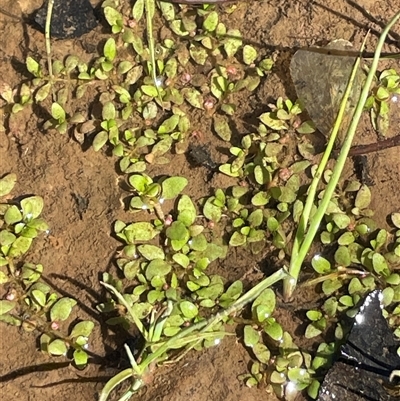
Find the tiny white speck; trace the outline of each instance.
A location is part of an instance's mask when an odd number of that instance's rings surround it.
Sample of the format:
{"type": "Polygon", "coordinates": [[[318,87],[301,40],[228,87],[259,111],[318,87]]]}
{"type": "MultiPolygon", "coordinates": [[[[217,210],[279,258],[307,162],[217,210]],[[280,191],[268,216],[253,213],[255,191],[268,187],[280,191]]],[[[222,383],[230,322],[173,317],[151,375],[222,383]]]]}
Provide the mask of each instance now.
{"type": "Polygon", "coordinates": [[[160,76],[158,78],[157,76],[155,83],[158,88],[163,87],[164,83],[164,78],[160,76]]]}

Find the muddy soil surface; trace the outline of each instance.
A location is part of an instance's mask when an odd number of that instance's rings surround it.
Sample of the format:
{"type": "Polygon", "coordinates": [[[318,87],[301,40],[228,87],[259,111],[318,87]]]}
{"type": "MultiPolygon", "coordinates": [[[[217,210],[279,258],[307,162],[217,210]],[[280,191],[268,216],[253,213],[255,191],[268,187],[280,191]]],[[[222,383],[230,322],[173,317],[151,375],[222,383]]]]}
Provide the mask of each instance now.
{"type": "MultiPolygon", "coordinates": [[[[116,270],[112,262],[119,243],[111,235],[112,224],[117,219],[132,221],[133,216],[124,211],[122,200],[127,195],[121,187],[115,159],[101,152],[96,154],[91,148],[85,151],[70,136],[43,132],[42,123],[46,117],[38,110],[27,109],[12,119],[6,132],[0,132],[0,175],[14,171],[18,176],[18,183],[12,194],[36,194],[44,197],[45,207],[44,216],[51,226],[50,234],[35,241],[28,260],[45,265],[45,278],[61,293],[76,298],[80,306],[78,318],[98,321],[90,346],[91,352],[102,357],[126,340],[119,333],[100,329],[104,322],[94,308],[105,295],[99,284],[100,273],[116,270]]],[[[257,116],[266,109],[266,105],[280,96],[296,99],[289,72],[290,59],[297,47],[323,45],[334,39],[344,38],[359,46],[367,31],[371,30],[367,45],[368,50],[373,50],[382,27],[399,7],[399,0],[358,0],[292,1],[270,0],[266,2],[240,2],[235,12],[223,18],[230,28],[238,28],[244,33],[245,41],[257,47],[265,55],[274,54],[276,61],[273,71],[255,93],[237,98],[239,112],[233,121],[238,133],[248,133],[248,126],[257,124],[257,116]]],[[[109,365],[90,365],[83,373],[63,364],[62,360],[52,359],[38,351],[34,333],[22,333],[17,328],[0,325],[0,393],[3,399],[27,401],[58,400],[95,400],[105,380],[117,371],[109,365]]],[[[243,346],[234,339],[227,339],[222,345],[199,353],[194,352],[175,365],[159,369],[151,385],[138,396],[136,400],[179,401],[187,400],[198,401],[276,400],[263,389],[248,389],[236,377],[246,372],[249,358],[243,346]]],[[[44,36],[27,22],[26,17],[42,5],[42,0],[2,0],[0,12],[1,51],[0,58],[0,80],[14,86],[25,79],[22,65],[27,55],[45,58],[44,36]]],[[[374,183],[372,209],[377,210],[376,219],[385,228],[388,215],[400,206],[400,149],[393,148],[366,156],[374,183]]],[[[177,155],[169,165],[148,170],[150,175],[166,174],[186,176],[190,182],[186,190],[194,200],[210,193],[213,188],[231,186],[231,180],[219,173],[207,182],[207,170],[201,167],[192,169],[183,155],[177,155]]],[[[263,257],[255,259],[249,252],[238,249],[217,267],[219,273],[231,280],[246,277],[247,283],[261,279],[262,275],[257,269],[267,272],[269,263],[263,257]]],[[[53,47],[54,57],[61,57],[75,52],[88,60],[106,34],[107,27],[99,25],[95,30],[78,39],[58,40],[53,47]]],[[[312,348],[313,343],[302,341],[302,317],[282,308],[278,317],[284,328],[291,331],[299,345],[312,348]]],[[[204,133],[203,141],[209,144],[216,162],[224,161],[217,146],[225,146],[204,126],[212,123],[200,115],[193,117],[192,125],[204,133]]],[[[367,119],[356,136],[358,144],[376,142],[376,136],[367,119]]],[[[397,24],[383,50],[400,52],[400,28],[397,24]]],[[[311,298],[313,294],[299,294],[294,309],[311,298]]],[[[393,136],[400,133],[400,123],[396,119],[389,134],[393,136]]],[[[349,159],[346,179],[353,176],[353,165],[349,159]]]]}

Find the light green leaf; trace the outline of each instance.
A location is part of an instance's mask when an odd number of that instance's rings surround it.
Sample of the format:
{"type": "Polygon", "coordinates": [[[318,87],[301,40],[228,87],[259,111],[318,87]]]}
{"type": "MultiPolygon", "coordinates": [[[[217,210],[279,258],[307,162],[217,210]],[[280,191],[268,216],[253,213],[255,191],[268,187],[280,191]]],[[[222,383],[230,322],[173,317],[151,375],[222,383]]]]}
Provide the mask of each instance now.
{"type": "Polygon", "coordinates": [[[265,345],[260,343],[256,343],[252,348],[252,350],[257,359],[262,363],[267,364],[269,363],[271,356],[271,354],[269,350],[265,345]]]}
{"type": "Polygon", "coordinates": [[[39,196],[32,196],[21,200],[21,206],[23,213],[24,217],[29,219],[29,220],[37,218],[41,213],[43,209],[44,203],[43,198],[39,196]]]}
{"type": "Polygon", "coordinates": [[[71,333],[69,337],[71,338],[75,338],[79,336],[88,337],[89,337],[94,327],[94,323],[90,321],[81,321],[74,326],[71,333]]]}
{"type": "Polygon", "coordinates": [[[183,88],[181,92],[187,102],[194,107],[201,109],[204,109],[203,105],[204,101],[202,94],[197,90],[193,88],[183,88]]]}
{"type": "Polygon", "coordinates": [[[142,18],[144,11],[144,0],[136,0],[134,3],[132,10],[132,17],[137,21],[138,21],[142,18]]]}
{"type": "Polygon", "coordinates": [[[312,260],[311,262],[312,266],[317,273],[322,274],[326,274],[330,272],[331,268],[330,262],[326,259],[319,255],[315,255],[312,260]]]}
{"type": "Polygon", "coordinates": [[[138,252],[146,259],[148,260],[161,259],[165,259],[165,255],[163,250],[159,247],[154,245],[145,244],[147,245],[139,245],[137,248],[138,252]]]}
{"type": "Polygon", "coordinates": [[[40,74],[40,66],[38,62],[31,57],[29,55],[26,60],[26,64],[28,71],[36,77],[38,77],[40,74]]]}
{"type": "Polygon", "coordinates": [[[195,221],[197,214],[196,208],[195,207],[192,201],[189,196],[183,194],[179,200],[177,208],[179,213],[178,216],[177,220],[183,223],[186,227],[190,227],[195,221]]]}
{"type": "Polygon", "coordinates": [[[108,139],[108,133],[105,131],[100,131],[95,137],[92,144],[94,151],[97,152],[107,143],[108,139]]]}
{"type": "Polygon", "coordinates": [[[87,365],[88,360],[88,356],[86,352],[81,349],[76,349],[73,354],[73,359],[77,367],[81,368],[87,365]]]}
{"type": "Polygon", "coordinates": [[[154,238],[158,233],[150,222],[140,222],[136,223],[133,223],[127,226],[123,231],[127,239],[128,243],[132,244],[137,241],[148,241],[154,238]]]}
{"type": "Polygon", "coordinates": [[[51,83],[47,83],[37,90],[36,94],[35,95],[35,100],[36,102],[40,102],[46,99],[50,92],[51,87],[51,83]]]}
{"type": "Polygon", "coordinates": [[[214,128],[219,137],[225,141],[228,142],[230,141],[232,133],[227,120],[223,117],[216,115],[214,117],[214,128]]]}
{"type": "Polygon", "coordinates": [[[104,8],[104,14],[107,21],[110,26],[121,25],[122,27],[122,14],[120,13],[115,9],[107,6],[107,7],[104,8]]]}
{"type": "Polygon", "coordinates": [[[13,206],[8,207],[4,216],[4,220],[8,225],[12,225],[22,220],[22,214],[16,205],[11,205],[13,206]]]}
{"type": "Polygon", "coordinates": [[[161,259],[153,259],[147,266],[145,272],[146,279],[150,281],[155,277],[159,276],[160,277],[166,276],[171,270],[171,265],[161,259]]]}
{"type": "Polygon", "coordinates": [[[7,195],[11,192],[15,185],[17,178],[16,174],[12,173],[5,175],[1,180],[0,178],[0,197],[7,195]]]}
{"type": "Polygon", "coordinates": [[[115,59],[117,52],[116,44],[114,38],[109,38],[106,42],[104,46],[103,53],[106,58],[111,62],[115,59]]]}
{"type": "Polygon", "coordinates": [[[48,345],[48,352],[53,355],[57,356],[66,355],[67,351],[67,347],[65,342],[63,340],[59,339],[56,339],[49,344],[48,345]]]}
{"type": "Polygon", "coordinates": [[[247,347],[253,347],[259,342],[260,338],[259,332],[255,330],[252,326],[248,325],[247,324],[244,328],[244,342],[247,347]]]}
{"type": "Polygon", "coordinates": [[[164,180],[161,185],[162,187],[162,197],[165,199],[172,199],[179,195],[186,186],[188,182],[187,178],[177,176],[175,177],[170,177],[164,180]]]}
{"type": "Polygon", "coordinates": [[[28,251],[30,247],[32,242],[32,238],[29,238],[21,236],[16,239],[13,243],[7,255],[7,256],[15,258],[20,256],[24,254],[28,251]]]}
{"type": "Polygon", "coordinates": [[[208,14],[203,23],[203,29],[209,32],[213,32],[217,27],[219,18],[218,15],[219,14],[215,11],[213,11],[208,14]]]}
{"type": "Polygon", "coordinates": [[[71,298],[65,297],[57,301],[52,307],[50,311],[50,317],[51,321],[63,321],[67,319],[70,315],[73,307],[76,305],[77,301],[71,298]]]}
{"type": "Polygon", "coordinates": [[[102,114],[102,119],[105,120],[114,120],[116,116],[116,112],[114,104],[111,102],[107,102],[103,105],[102,114]]]}
{"type": "Polygon", "coordinates": [[[180,118],[178,115],[172,115],[171,117],[165,120],[164,121],[159,127],[157,132],[159,133],[157,134],[165,134],[172,133],[176,128],[179,122],[180,118]]]}
{"type": "Polygon", "coordinates": [[[362,210],[368,207],[371,201],[371,192],[369,188],[365,185],[362,185],[356,196],[355,203],[355,207],[362,210]]]}
{"type": "Polygon", "coordinates": [[[228,57],[233,57],[241,46],[242,44],[242,36],[239,30],[235,29],[231,29],[227,31],[226,38],[227,38],[224,44],[224,49],[228,57]]]}
{"type": "Polygon", "coordinates": [[[55,102],[54,102],[51,107],[51,113],[52,117],[60,123],[64,122],[66,118],[66,116],[65,112],[63,108],[59,103],[55,102]]]}
{"type": "Polygon", "coordinates": [[[9,312],[16,306],[16,302],[12,301],[4,300],[0,300],[0,315],[3,315],[9,312]]]}
{"type": "Polygon", "coordinates": [[[246,65],[247,65],[253,64],[257,57],[257,53],[256,49],[252,46],[248,45],[245,45],[243,48],[243,60],[246,65]]]}
{"type": "Polygon", "coordinates": [[[179,305],[179,307],[182,313],[187,319],[191,319],[195,318],[198,314],[198,307],[191,302],[187,301],[182,301],[179,305]]]}

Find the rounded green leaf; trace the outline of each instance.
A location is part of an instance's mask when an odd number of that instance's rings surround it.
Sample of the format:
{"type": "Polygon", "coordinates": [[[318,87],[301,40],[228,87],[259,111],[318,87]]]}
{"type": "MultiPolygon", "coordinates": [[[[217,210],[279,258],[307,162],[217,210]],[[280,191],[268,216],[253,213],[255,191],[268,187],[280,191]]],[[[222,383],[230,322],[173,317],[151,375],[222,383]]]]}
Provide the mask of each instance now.
{"type": "Polygon", "coordinates": [[[15,241],[17,237],[12,233],[6,230],[2,230],[0,233],[0,245],[3,246],[9,246],[15,241]]]}
{"type": "Polygon", "coordinates": [[[311,383],[307,388],[307,392],[308,396],[312,399],[317,399],[319,391],[320,385],[321,385],[319,381],[315,379],[314,378],[311,382],[311,383]]]}
{"type": "Polygon", "coordinates": [[[120,24],[122,24],[122,15],[115,9],[111,7],[108,6],[104,8],[104,15],[109,25],[112,26],[120,24]]]}
{"type": "Polygon", "coordinates": [[[104,46],[103,52],[105,57],[110,61],[112,62],[115,59],[117,51],[116,44],[114,38],[109,38],[106,42],[104,46]]]}
{"type": "Polygon", "coordinates": [[[198,314],[198,309],[196,305],[188,301],[182,301],[179,305],[179,307],[182,313],[187,319],[191,319],[195,318],[198,314]]]}
{"type": "Polygon", "coordinates": [[[281,341],[283,334],[283,330],[280,324],[274,321],[270,324],[268,324],[264,327],[264,331],[274,340],[277,341],[281,341]]]}
{"type": "Polygon", "coordinates": [[[208,14],[203,23],[203,29],[209,32],[213,32],[217,27],[219,18],[218,15],[219,14],[215,11],[213,11],[208,14]]]}
{"type": "Polygon", "coordinates": [[[255,330],[252,326],[248,325],[247,324],[244,328],[244,341],[245,345],[249,347],[253,347],[259,342],[260,338],[259,332],[255,330]]]}
{"type": "Polygon", "coordinates": [[[140,222],[136,223],[133,223],[127,226],[123,231],[127,239],[127,242],[131,244],[137,241],[148,241],[154,238],[158,233],[150,222],[140,222]]]}
{"type": "Polygon", "coordinates": [[[206,201],[203,207],[203,213],[204,215],[207,219],[215,222],[219,222],[222,216],[222,208],[214,204],[215,197],[211,197],[206,200],[206,201]]]}
{"type": "Polygon", "coordinates": [[[391,217],[392,223],[396,226],[394,227],[400,228],[400,213],[392,213],[391,217]]]}
{"type": "Polygon", "coordinates": [[[343,229],[347,228],[349,225],[351,221],[350,217],[345,214],[338,213],[334,213],[332,217],[333,221],[334,221],[338,228],[343,229]]]}
{"type": "Polygon", "coordinates": [[[341,285],[343,285],[341,281],[337,279],[333,280],[328,279],[323,282],[322,287],[324,294],[328,296],[332,294],[337,290],[343,286],[341,285]]]}
{"type": "Polygon", "coordinates": [[[44,307],[46,303],[46,296],[42,291],[38,290],[34,289],[36,290],[32,290],[31,295],[32,293],[32,297],[39,306],[44,307]]]}
{"type": "Polygon", "coordinates": [[[0,315],[3,315],[9,312],[16,306],[16,302],[7,300],[0,300],[0,315]]]}
{"type": "Polygon", "coordinates": [[[38,217],[41,213],[43,209],[44,203],[43,198],[39,196],[34,196],[23,199],[21,202],[21,206],[23,213],[24,217],[28,217],[30,219],[34,219],[38,217]]]}
{"type": "Polygon", "coordinates": [[[7,256],[12,257],[18,257],[24,254],[28,251],[30,247],[32,242],[32,238],[24,237],[21,236],[16,239],[11,246],[11,247],[7,255],[7,256]]]}
{"type": "Polygon", "coordinates": [[[189,237],[189,232],[184,224],[180,221],[175,221],[167,228],[166,232],[166,236],[171,240],[180,241],[185,241],[185,244],[189,237]]]}
{"type": "Polygon", "coordinates": [[[309,339],[319,336],[323,331],[323,330],[313,323],[307,326],[305,334],[305,337],[309,339]]]}
{"type": "Polygon", "coordinates": [[[7,195],[11,192],[15,185],[17,178],[16,174],[12,173],[5,175],[1,180],[0,178],[0,197],[7,195]]]}
{"type": "Polygon", "coordinates": [[[94,323],[90,321],[81,321],[74,326],[69,337],[71,338],[75,338],[79,336],[88,337],[89,337],[94,327],[94,323]]]}
{"type": "Polygon", "coordinates": [[[26,66],[29,72],[35,76],[35,77],[39,76],[40,70],[40,66],[38,62],[34,59],[32,57],[28,56],[26,59],[26,66]]]}
{"type": "Polygon", "coordinates": [[[51,107],[51,113],[52,117],[58,121],[60,123],[64,122],[66,118],[66,116],[65,112],[63,108],[59,103],[55,102],[54,102],[51,107]]]}
{"type": "Polygon", "coordinates": [[[173,253],[172,259],[178,264],[184,268],[186,268],[188,267],[190,263],[190,259],[185,254],[179,253],[175,253],[174,255],[173,253]]]}
{"type": "Polygon", "coordinates": [[[116,112],[114,104],[111,102],[107,102],[103,105],[102,114],[102,119],[105,120],[114,120],[116,115],[116,112]]]}
{"type": "Polygon", "coordinates": [[[340,236],[338,240],[338,244],[344,246],[346,246],[352,244],[355,240],[354,234],[351,232],[346,232],[340,236]]]}
{"type": "Polygon", "coordinates": [[[97,152],[107,143],[108,139],[108,133],[105,131],[100,131],[95,137],[92,144],[94,151],[97,152]]]}
{"type": "Polygon", "coordinates": [[[171,270],[171,265],[161,259],[153,259],[147,266],[145,272],[146,279],[150,281],[155,277],[158,276],[162,277],[167,275],[171,270]]]}
{"type": "Polygon", "coordinates": [[[242,45],[242,36],[239,30],[237,29],[231,29],[227,31],[226,38],[227,38],[224,44],[224,49],[226,53],[229,58],[234,56],[238,50],[242,45]]]}
{"type": "Polygon", "coordinates": [[[354,305],[353,299],[352,297],[348,295],[345,295],[339,298],[339,302],[343,305],[349,307],[353,307],[354,305]]]}
{"type": "Polygon", "coordinates": [[[49,353],[56,356],[66,355],[68,349],[66,344],[63,340],[59,339],[56,339],[49,344],[48,343],[48,348],[47,348],[49,353]]]}
{"type": "Polygon", "coordinates": [[[276,298],[275,294],[273,290],[268,288],[268,289],[264,290],[254,301],[252,305],[252,310],[253,314],[255,312],[255,308],[259,305],[263,305],[266,309],[263,311],[269,316],[272,314],[275,309],[276,303],[276,298]]]}
{"type": "Polygon", "coordinates": [[[4,221],[7,223],[5,224],[11,225],[21,221],[22,219],[22,215],[20,211],[16,205],[11,205],[13,206],[8,207],[4,216],[4,221]]]}
{"type": "Polygon", "coordinates": [[[157,132],[159,133],[157,134],[166,134],[174,132],[179,122],[180,118],[180,116],[178,115],[172,115],[171,117],[163,121],[163,122],[159,127],[157,132]]]}
{"type": "Polygon", "coordinates": [[[269,350],[265,345],[260,343],[256,343],[252,348],[252,350],[257,359],[262,363],[267,364],[269,363],[271,356],[271,354],[269,350]]]}
{"type": "Polygon", "coordinates": [[[312,260],[311,262],[312,266],[317,273],[322,274],[326,274],[330,272],[331,268],[330,262],[326,259],[319,255],[315,255],[312,260]]]}
{"type": "Polygon", "coordinates": [[[234,232],[229,241],[229,245],[232,246],[241,246],[245,244],[246,244],[247,238],[246,240],[246,236],[241,233],[237,231],[235,232],[234,232]]]}
{"type": "Polygon", "coordinates": [[[203,109],[203,105],[204,101],[202,94],[197,90],[193,88],[182,88],[181,92],[187,102],[191,105],[196,108],[203,109]]]}
{"type": "Polygon", "coordinates": [[[257,57],[257,53],[256,49],[252,46],[248,45],[245,45],[243,48],[243,60],[246,65],[247,65],[253,64],[257,57]]]}
{"type": "Polygon", "coordinates": [[[362,210],[368,207],[371,201],[371,192],[369,188],[365,185],[362,185],[356,196],[355,203],[355,207],[362,210]]]}
{"type": "Polygon", "coordinates": [[[339,265],[347,267],[350,266],[351,262],[351,256],[348,248],[344,246],[339,246],[334,256],[335,260],[335,262],[339,265]]]}
{"type": "Polygon", "coordinates": [[[195,207],[192,201],[189,196],[183,194],[179,200],[177,208],[179,213],[178,216],[177,220],[181,222],[187,227],[191,226],[195,221],[197,214],[196,208],[195,207]]]}
{"type": "Polygon", "coordinates": [[[162,197],[165,199],[172,199],[174,198],[181,193],[181,192],[186,186],[188,182],[187,178],[177,176],[175,177],[170,177],[164,180],[161,185],[162,187],[162,197]]]}
{"type": "Polygon", "coordinates": [[[378,253],[374,253],[372,258],[372,262],[374,270],[376,273],[381,275],[388,276],[390,273],[390,271],[384,256],[378,253]]]}
{"type": "Polygon", "coordinates": [[[46,99],[50,93],[51,85],[50,83],[47,83],[37,90],[36,94],[35,95],[35,100],[36,102],[40,102],[46,99]]]}
{"type": "Polygon", "coordinates": [[[87,365],[88,360],[88,356],[86,352],[81,349],[76,349],[73,354],[73,359],[77,367],[82,368],[87,365]]]}
{"type": "Polygon", "coordinates": [[[251,203],[255,206],[262,206],[266,205],[269,201],[270,199],[270,195],[266,192],[260,191],[262,192],[258,192],[256,195],[255,194],[251,200],[251,203]]]}
{"type": "Polygon", "coordinates": [[[65,297],[57,301],[52,307],[50,311],[50,317],[51,321],[63,321],[67,319],[70,315],[73,307],[76,305],[77,301],[71,298],[65,297]]]}
{"type": "Polygon", "coordinates": [[[214,118],[214,129],[218,136],[222,139],[228,143],[231,139],[232,132],[229,125],[228,120],[221,116],[215,115],[214,118]]]}
{"type": "Polygon", "coordinates": [[[147,245],[139,245],[137,248],[138,252],[146,259],[148,260],[161,259],[165,259],[165,255],[163,250],[159,247],[154,245],[150,245],[146,244],[147,245]]]}
{"type": "Polygon", "coordinates": [[[158,92],[157,87],[156,87],[152,85],[142,85],[141,87],[141,91],[146,95],[150,97],[154,98],[158,96],[158,92]]]}

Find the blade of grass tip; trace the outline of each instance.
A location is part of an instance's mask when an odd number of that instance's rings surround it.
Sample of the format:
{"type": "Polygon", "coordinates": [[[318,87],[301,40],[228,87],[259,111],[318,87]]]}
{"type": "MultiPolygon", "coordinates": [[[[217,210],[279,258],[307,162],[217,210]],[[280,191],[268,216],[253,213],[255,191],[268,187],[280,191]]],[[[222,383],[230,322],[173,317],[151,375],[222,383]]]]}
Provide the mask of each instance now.
{"type": "MultiPolygon", "coordinates": [[[[288,299],[286,294],[294,292],[292,286],[296,284],[303,260],[299,258],[299,252],[303,242],[311,212],[316,196],[318,185],[331,155],[346,109],[347,104],[352,88],[360,62],[360,55],[356,60],[344,94],[340,104],[339,111],[327,145],[322,158],[318,166],[309,188],[303,212],[300,218],[293,244],[289,269],[290,277],[284,281],[283,291],[285,299],[288,299]]],[[[361,53],[364,46],[364,43],[359,53],[361,53]]]]}
{"type": "Polygon", "coordinates": [[[157,66],[155,54],[155,44],[153,32],[153,24],[152,24],[155,12],[155,4],[154,0],[146,0],[145,4],[146,14],[147,37],[150,55],[151,73],[154,84],[157,90],[158,98],[162,107],[162,99],[159,87],[159,83],[157,77],[157,66]]]}
{"type": "Polygon", "coordinates": [[[386,26],[379,39],[371,66],[360,96],[343,144],[329,182],[325,190],[324,196],[317,211],[310,222],[310,227],[301,246],[298,256],[299,263],[297,263],[296,268],[293,272],[297,274],[295,281],[291,283],[286,283],[286,294],[285,299],[290,299],[296,284],[297,278],[300,271],[301,265],[310,247],[319,228],[320,223],[326,211],[330,201],[341,175],[360,119],[379,63],[380,57],[385,40],[391,28],[400,19],[400,10],[390,21],[386,26]]]}
{"type": "Polygon", "coordinates": [[[119,301],[123,304],[132,318],[135,324],[140,332],[143,336],[146,341],[148,341],[149,337],[149,333],[148,332],[145,328],[142,322],[137,317],[130,305],[126,302],[125,298],[119,292],[116,288],[111,285],[104,282],[99,282],[117,297],[119,301]]]}
{"type": "Polygon", "coordinates": [[[48,71],[52,88],[52,93],[53,101],[55,101],[56,100],[53,85],[53,71],[52,66],[51,43],[51,25],[52,13],[54,4],[54,0],[49,0],[48,3],[46,16],[45,29],[45,38],[47,58],[48,67],[48,71]]]}

